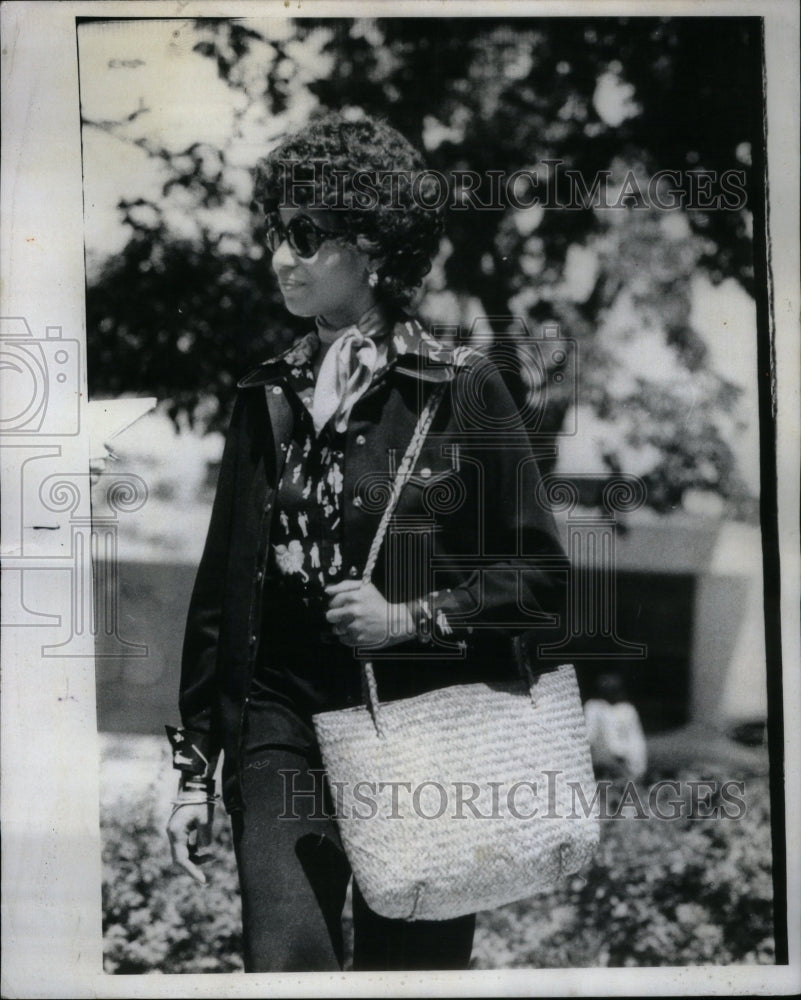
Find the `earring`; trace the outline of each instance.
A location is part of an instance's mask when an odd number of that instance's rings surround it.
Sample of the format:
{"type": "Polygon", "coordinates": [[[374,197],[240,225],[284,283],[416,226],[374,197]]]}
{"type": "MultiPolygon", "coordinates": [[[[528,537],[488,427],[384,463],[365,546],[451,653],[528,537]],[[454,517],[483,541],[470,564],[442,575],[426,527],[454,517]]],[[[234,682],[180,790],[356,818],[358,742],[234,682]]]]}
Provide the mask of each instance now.
{"type": "Polygon", "coordinates": [[[370,271],[368,275],[368,283],[369,287],[375,289],[378,285],[379,281],[379,277],[377,271],[370,271]]]}

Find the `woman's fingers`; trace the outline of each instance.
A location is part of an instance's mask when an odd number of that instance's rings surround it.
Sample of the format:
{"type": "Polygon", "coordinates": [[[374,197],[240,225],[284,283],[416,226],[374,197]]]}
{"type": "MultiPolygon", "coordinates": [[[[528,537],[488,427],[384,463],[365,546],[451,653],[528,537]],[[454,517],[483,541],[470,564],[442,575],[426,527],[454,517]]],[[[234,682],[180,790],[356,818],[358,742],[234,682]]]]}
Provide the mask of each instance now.
{"type": "Polygon", "coordinates": [[[359,599],[358,593],[344,594],[338,595],[331,600],[328,607],[328,611],[342,611],[348,609],[353,609],[356,605],[359,599]]]}
{"type": "Polygon", "coordinates": [[[207,882],[205,875],[195,862],[191,859],[188,840],[170,840],[173,862],[185,871],[196,881],[200,884],[206,884],[207,882]]]}
{"type": "Polygon", "coordinates": [[[334,608],[329,608],[325,615],[327,621],[331,622],[332,625],[348,625],[357,618],[356,609],[352,606],[342,606],[334,608]]]}
{"type": "Polygon", "coordinates": [[[167,831],[173,862],[200,884],[208,884],[205,876],[198,864],[208,859],[209,855],[200,855],[198,850],[211,844],[211,834],[210,808],[204,804],[186,803],[176,808],[168,821],[167,831]]]}
{"type": "Polygon", "coordinates": [[[326,586],[325,591],[330,600],[329,607],[341,607],[360,599],[380,605],[386,603],[374,584],[355,580],[345,580],[337,584],[326,586]]]}
{"type": "Polygon", "coordinates": [[[332,626],[333,633],[348,645],[358,645],[362,639],[362,633],[364,629],[364,623],[359,615],[353,609],[334,609],[326,612],[326,618],[332,626]]]}
{"type": "Polygon", "coordinates": [[[172,843],[172,854],[173,862],[186,872],[197,882],[204,885],[208,883],[204,873],[191,859],[189,853],[189,847],[187,843],[172,843]]]}
{"type": "Polygon", "coordinates": [[[327,585],[325,588],[326,593],[330,596],[341,594],[350,591],[359,590],[363,585],[361,580],[355,580],[347,579],[334,584],[327,585]]]}
{"type": "Polygon", "coordinates": [[[325,588],[330,601],[326,616],[327,621],[331,624],[335,635],[347,646],[381,646],[387,642],[391,631],[390,606],[373,584],[347,580],[325,588]]]}

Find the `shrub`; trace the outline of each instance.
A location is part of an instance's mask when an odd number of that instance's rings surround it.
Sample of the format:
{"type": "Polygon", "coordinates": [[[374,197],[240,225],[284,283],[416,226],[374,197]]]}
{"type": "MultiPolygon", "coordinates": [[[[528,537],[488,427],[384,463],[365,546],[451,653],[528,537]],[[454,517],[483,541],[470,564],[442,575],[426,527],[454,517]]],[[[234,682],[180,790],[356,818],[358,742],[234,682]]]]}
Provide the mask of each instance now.
{"type": "MultiPolygon", "coordinates": [[[[478,916],[472,968],[548,968],[766,963],[773,962],[771,854],[768,782],[763,776],[746,780],[747,811],[741,819],[604,819],[601,846],[592,865],[560,889],[478,916]]],[[[221,814],[215,823],[214,864],[208,868],[209,886],[201,887],[173,869],[153,790],[144,802],[113,806],[103,820],[105,969],[115,973],[229,972],[241,969],[240,909],[230,827],[221,814]]],[[[684,773],[682,780],[699,779],[699,774],[684,773]]],[[[350,939],[350,923],[346,912],[346,940],[350,939]]]]}
{"type": "MultiPolygon", "coordinates": [[[[559,890],[480,916],[472,966],[477,968],[534,967],[645,966],[756,963],[773,962],[771,851],[768,786],[766,778],[752,778],[744,785],[747,810],[741,819],[680,819],[672,820],[620,818],[602,820],[602,842],[593,864],[559,890]]],[[[698,774],[683,774],[682,780],[698,780],[698,774]]]]}
{"type": "Polygon", "coordinates": [[[200,886],[172,866],[164,818],[156,816],[155,795],[142,802],[117,805],[101,824],[103,843],[103,885],[104,967],[107,972],[126,974],[154,971],[165,973],[225,972],[241,970],[241,936],[238,888],[229,824],[218,815],[214,828],[214,864],[206,868],[208,885],[200,886]]]}

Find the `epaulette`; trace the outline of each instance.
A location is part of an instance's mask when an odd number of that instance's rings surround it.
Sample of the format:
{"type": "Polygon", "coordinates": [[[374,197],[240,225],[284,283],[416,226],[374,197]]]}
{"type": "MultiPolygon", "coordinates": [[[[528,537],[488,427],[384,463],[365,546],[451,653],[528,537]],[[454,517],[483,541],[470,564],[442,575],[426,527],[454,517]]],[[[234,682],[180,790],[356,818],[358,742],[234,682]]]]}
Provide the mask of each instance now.
{"type": "Polygon", "coordinates": [[[417,353],[433,364],[441,364],[457,368],[465,368],[480,362],[483,356],[473,348],[466,344],[451,345],[432,336],[418,320],[413,320],[396,329],[396,345],[402,353],[417,353]]]}
{"type": "Polygon", "coordinates": [[[485,360],[483,354],[474,348],[466,344],[448,345],[427,336],[423,342],[427,359],[432,362],[448,365],[456,369],[465,369],[475,366],[485,360]]]}
{"type": "Polygon", "coordinates": [[[319,339],[316,331],[311,331],[292,343],[289,347],[279,354],[263,363],[268,364],[283,362],[291,366],[295,366],[305,364],[312,360],[315,355],[319,345],[319,339]]]}

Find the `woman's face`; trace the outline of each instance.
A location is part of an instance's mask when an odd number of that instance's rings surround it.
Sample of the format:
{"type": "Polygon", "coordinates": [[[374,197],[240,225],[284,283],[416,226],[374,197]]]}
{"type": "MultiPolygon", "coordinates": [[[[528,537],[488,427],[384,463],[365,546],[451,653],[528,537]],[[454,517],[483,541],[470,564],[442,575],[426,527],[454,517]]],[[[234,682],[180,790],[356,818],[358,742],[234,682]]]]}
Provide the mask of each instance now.
{"type": "MultiPolygon", "coordinates": [[[[285,239],[273,254],[272,263],[285,304],[290,313],[299,316],[321,316],[330,326],[339,327],[355,323],[376,300],[373,291],[368,284],[370,257],[355,247],[325,239],[313,257],[305,258],[296,255],[285,239]]],[[[306,215],[323,230],[338,230],[336,214],[319,210],[290,208],[280,208],[279,213],[284,228],[295,215],[306,215]]]]}

